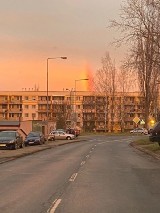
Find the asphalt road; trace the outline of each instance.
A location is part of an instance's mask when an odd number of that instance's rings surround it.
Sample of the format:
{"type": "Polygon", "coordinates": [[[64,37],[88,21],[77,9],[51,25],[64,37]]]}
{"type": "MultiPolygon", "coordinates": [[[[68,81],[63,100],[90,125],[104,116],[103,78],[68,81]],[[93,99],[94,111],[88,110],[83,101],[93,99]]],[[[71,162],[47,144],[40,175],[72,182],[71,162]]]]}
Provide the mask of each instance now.
{"type": "Polygon", "coordinates": [[[10,161],[0,165],[0,212],[7,213],[97,213],[156,213],[160,212],[160,166],[159,161],[135,149],[128,144],[133,140],[133,136],[90,136],[87,141],[78,142],[56,147],[52,149],[48,149],[37,153],[10,161]]]}

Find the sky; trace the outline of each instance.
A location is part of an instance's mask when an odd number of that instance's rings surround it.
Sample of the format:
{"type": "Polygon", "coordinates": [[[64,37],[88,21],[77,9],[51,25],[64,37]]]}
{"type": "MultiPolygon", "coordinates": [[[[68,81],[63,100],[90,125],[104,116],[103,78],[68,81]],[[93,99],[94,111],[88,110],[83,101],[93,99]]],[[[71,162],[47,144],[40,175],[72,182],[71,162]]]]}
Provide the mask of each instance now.
{"type": "Polygon", "coordinates": [[[0,0],[0,77],[0,91],[10,91],[32,90],[36,88],[40,90],[46,90],[47,74],[47,58],[55,58],[48,61],[48,84],[49,90],[55,91],[70,90],[75,87],[75,82],[77,90],[89,90],[89,81],[75,81],[81,79],[91,78],[101,66],[101,58],[104,57],[105,53],[109,51],[111,58],[115,59],[116,63],[119,64],[123,57],[123,49],[117,49],[111,45],[114,38],[118,36],[118,33],[107,27],[112,19],[118,19],[120,12],[120,5],[123,0],[5,0],[0,0]],[[67,57],[67,60],[63,60],[59,57],[67,57]]]}

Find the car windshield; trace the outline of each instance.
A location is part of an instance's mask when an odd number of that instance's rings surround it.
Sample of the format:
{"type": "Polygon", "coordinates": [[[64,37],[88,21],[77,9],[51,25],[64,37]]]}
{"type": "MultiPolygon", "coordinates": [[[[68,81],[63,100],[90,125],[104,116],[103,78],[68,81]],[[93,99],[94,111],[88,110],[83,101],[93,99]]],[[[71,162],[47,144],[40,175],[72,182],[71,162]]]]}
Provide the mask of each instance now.
{"type": "Polygon", "coordinates": [[[39,137],[40,133],[36,132],[33,132],[29,133],[27,137],[39,137]]]}
{"type": "Polygon", "coordinates": [[[0,137],[8,137],[12,138],[15,137],[16,133],[15,135],[15,132],[0,132],[0,137]]]}

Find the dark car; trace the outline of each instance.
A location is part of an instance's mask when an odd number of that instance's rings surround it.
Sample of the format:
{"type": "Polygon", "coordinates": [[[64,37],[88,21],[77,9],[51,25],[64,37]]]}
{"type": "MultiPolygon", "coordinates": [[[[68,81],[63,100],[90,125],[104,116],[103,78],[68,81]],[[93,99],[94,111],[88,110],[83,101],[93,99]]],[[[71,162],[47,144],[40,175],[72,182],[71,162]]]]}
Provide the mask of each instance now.
{"type": "Polygon", "coordinates": [[[157,122],[153,127],[150,132],[149,139],[151,142],[158,142],[160,146],[160,122],[157,122]]]}
{"type": "Polygon", "coordinates": [[[24,146],[23,138],[20,134],[19,132],[15,131],[1,131],[0,134],[0,149],[14,149],[23,148],[24,146]]]}
{"type": "Polygon", "coordinates": [[[67,133],[75,135],[77,138],[79,136],[80,132],[79,130],[71,128],[68,128],[66,131],[67,133]]]}
{"type": "Polygon", "coordinates": [[[24,141],[25,145],[25,146],[32,145],[41,145],[45,143],[45,138],[44,134],[43,134],[40,132],[30,132],[26,137],[24,141]]]}

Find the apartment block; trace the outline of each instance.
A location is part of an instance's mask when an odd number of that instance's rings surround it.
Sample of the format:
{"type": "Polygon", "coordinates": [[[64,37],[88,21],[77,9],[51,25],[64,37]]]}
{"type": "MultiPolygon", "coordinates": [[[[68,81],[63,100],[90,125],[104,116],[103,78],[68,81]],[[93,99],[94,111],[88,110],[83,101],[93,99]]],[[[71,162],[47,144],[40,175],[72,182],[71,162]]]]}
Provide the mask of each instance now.
{"type": "Polygon", "coordinates": [[[99,94],[87,91],[76,91],[76,93],[73,91],[48,91],[48,97],[46,91],[0,91],[0,121],[6,120],[25,121],[30,120],[35,121],[33,120],[48,121],[53,122],[53,128],[56,128],[56,124],[58,119],[62,118],[65,122],[66,127],[76,127],[84,131],[90,132],[94,131],[98,132],[127,131],[134,128],[135,124],[133,120],[136,116],[137,117],[144,120],[144,105],[143,98],[137,93],[128,93],[124,94],[120,93],[116,93],[113,97],[109,95],[99,94]]]}

